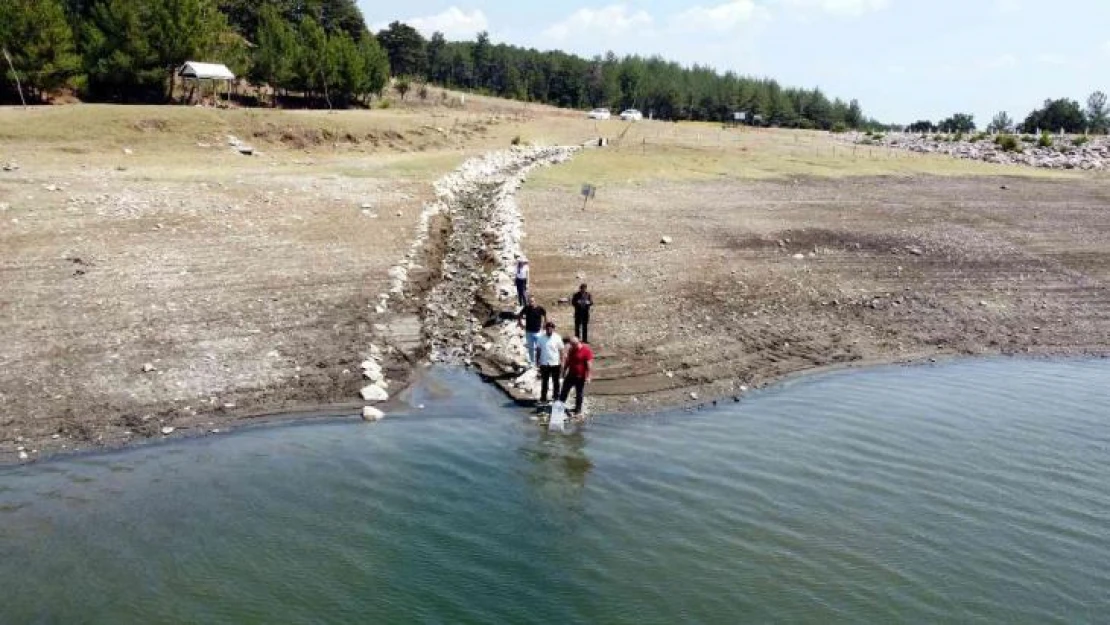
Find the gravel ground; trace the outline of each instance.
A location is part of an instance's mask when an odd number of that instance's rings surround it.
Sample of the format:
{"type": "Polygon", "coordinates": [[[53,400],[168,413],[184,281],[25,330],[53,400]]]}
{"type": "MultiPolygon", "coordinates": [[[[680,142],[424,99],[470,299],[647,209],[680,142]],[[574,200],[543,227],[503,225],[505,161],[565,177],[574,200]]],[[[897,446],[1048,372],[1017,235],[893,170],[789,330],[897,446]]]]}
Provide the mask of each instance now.
{"type": "Polygon", "coordinates": [[[1110,290],[1110,226],[1105,218],[1110,196],[1102,179],[1049,181],[1015,178],[920,176],[769,181],[665,182],[608,186],[583,213],[577,187],[528,185],[519,196],[528,235],[524,247],[533,262],[535,293],[567,332],[572,326],[571,310],[558,302],[585,281],[596,299],[590,335],[598,355],[598,372],[592,390],[595,412],[630,412],[738,398],[746,391],[805,370],[855,364],[928,360],[953,355],[1012,354],[1105,354],[1110,352],[1110,290]]]}
{"type": "Polygon", "coordinates": [[[388,287],[388,267],[406,251],[422,204],[432,195],[427,185],[391,178],[385,172],[364,176],[334,175],[334,171],[359,169],[358,161],[321,164],[290,160],[275,168],[268,159],[243,157],[215,148],[181,159],[193,168],[189,173],[142,164],[137,158],[126,169],[90,158],[27,157],[12,171],[0,171],[0,272],[4,285],[0,296],[0,462],[62,450],[117,445],[171,431],[220,429],[245,416],[358,400],[359,362],[366,351],[376,295],[388,287]]]}

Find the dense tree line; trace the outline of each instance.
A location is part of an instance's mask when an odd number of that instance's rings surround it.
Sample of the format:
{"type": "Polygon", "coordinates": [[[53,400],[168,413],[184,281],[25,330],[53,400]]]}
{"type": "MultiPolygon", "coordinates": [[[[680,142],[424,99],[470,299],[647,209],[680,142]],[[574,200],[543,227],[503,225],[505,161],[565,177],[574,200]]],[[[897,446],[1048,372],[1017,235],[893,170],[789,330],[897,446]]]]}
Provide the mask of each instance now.
{"type": "Polygon", "coordinates": [[[322,97],[341,105],[382,92],[389,78],[388,60],[367,27],[354,0],[42,0],[4,0],[0,2],[0,46],[10,53],[16,73],[4,61],[0,97],[11,101],[16,77],[34,101],[58,89],[71,88],[89,99],[126,102],[167,100],[172,94],[175,70],[188,60],[219,61],[229,66],[235,73],[269,85],[280,92],[295,92],[311,99],[322,97]]]}
{"type": "MultiPolygon", "coordinates": [[[[1110,110],[1105,92],[1097,91],[1088,96],[1085,109],[1077,101],[1066,98],[1046,100],[1042,107],[1030,112],[1021,124],[1017,124],[1005,110],[996,114],[986,128],[987,132],[998,133],[1022,132],[1029,134],[1048,132],[1061,132],[1073,134],[1107,134],[1110,130],[1110,110]]],[[[908,131],[918,133],[940,132],[951,133],[968,133],[977,129],[972,115],[958,113],[936,124],[928,120],[920,120],[906,127],[908,131]]]]}
{"type": "MultiPolygon", "coordinates": [[[[382,92],[393,73],[402,98],[415,83],[429,82],[455,88],[572,108],[638,109],[658,119],[728,121],[738,112],[750,123],[788,127],[825,129],[876,128],[882,125],[865,117],[858,102],[830,98],[819,90],[784,87],[773,79],[748,77],[700,66],[686,67],[660,58],[609,54],[588,59],[558,51],[541,51],[492,42],[485,32],[472,41],[447,41],[440,32],[427,39],[411,26],[396,21],[377,34],[370,33],[354,0],[1,0],[0,5],[0,46],[12,61],[1,60],[0,100],[13,101],[16,81],[33,102],[61,89],[72,89],[87,98],[110,101],[165,101],[173,95],[175,70],[187,59],[225,62],[236,74],[269,86],[278,94],[295,94],[313,103],[344,106],[382,92]]],[[[1083,106],[1067,98],[1047,101],[1018,124],[1003,111],[986,128],[994,132],[1052,131],[1106,133],[1110,128],[1106,94],[1095,92],[1083,106]]],[[[959,113],[938,122],[921,120],[907,127],[914,132],[968,133],[977,129],[972,115],[959,113]]]]}
{"type": "Polygon", "coordinates": [[[396,22],[376,35],[388,54],[393,73],[452,87],[521,100],[547,103],[570,108],[604,107],[616,110],[636,108],[658,119],[727,121],[733,119],[734,111],[746,114],[750,122],[787,127],[831,129],[835,126],[860,127],[876,123],[865,118],[858,102],[831,99],[818,89],[785,88],[774,80],[745,77],[732,73],[720,73],[703,66],[688,67],[656,57],[604,55],[589,59],[557,51],[541,51],[491,42],[486,32],[470,42],[448,42],[440,32],[427,39],[408,25],[396,22]]]}
{"type": "Polygon", "coordinates": [[[187,59],[224,62],[237,74],[270,86],[277,92],[304,95],[311,101],[344,105],[382,91],[393,72],[403,92],[414,83],[428,82],[510,98],[576,108],[638,108],[658,119],[729,121],[739,111],[753,123],[806,128],[862,127],[869,124],[857,102],[831,99],[818,89],[787,88],[770,79],[756,79],[696,66],[689,68],[655,57],[609,55],[588,59],[556,51],[540,51],[491,42],[484,32],[473,41],[451,43],[438,33],[428,40],[410,26],[396,22],[376,35],[370,33],[354,0],[13,0],[0,1],[0,45],[11,51],[16,74],[4,68],[0,96],[10,101],[17,73],[33,99],[66,87],[90,99],[113,101],[164,101],[173,94],[175,70],[187,59]]]}

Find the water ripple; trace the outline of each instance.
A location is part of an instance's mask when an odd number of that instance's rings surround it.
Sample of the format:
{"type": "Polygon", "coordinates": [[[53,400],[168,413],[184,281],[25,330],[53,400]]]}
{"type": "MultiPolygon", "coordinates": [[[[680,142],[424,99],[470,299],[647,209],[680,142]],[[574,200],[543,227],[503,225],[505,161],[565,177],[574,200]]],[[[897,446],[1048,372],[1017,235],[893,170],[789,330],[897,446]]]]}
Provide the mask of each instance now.
{"type": "Polygon", "coordinates": [[[486,622],[644,623],[649,622],[1095,622],[1110,613],[1110,373],[1105,362],[978,361],[821,376],[762,392],[743,403],[701,413],[599,421],[575,436],[545,436],[468,374],[441,370],[431,381],[454,391],[415,416],[396,415],[373,427],[353,423],[254,430],[235,436],[23,468],[0,478],[0,581],[8,591],[5,618],[17,622],[486,622]]]}

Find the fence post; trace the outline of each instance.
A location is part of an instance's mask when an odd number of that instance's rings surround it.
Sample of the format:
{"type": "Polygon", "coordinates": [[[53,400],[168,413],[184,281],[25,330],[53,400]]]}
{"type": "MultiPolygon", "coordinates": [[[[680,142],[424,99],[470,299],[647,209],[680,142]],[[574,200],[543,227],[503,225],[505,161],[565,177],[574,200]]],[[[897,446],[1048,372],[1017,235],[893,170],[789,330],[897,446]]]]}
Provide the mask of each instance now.
{"type": "Polygon", "coordinates": [[[6,47],[3,50],[3,54],[8,63],[10,69],[14,78],[23,108],[26,109],[27,107],[26,101],[23,94],[18,73],[15,69],[12,60],[6,47]]]}

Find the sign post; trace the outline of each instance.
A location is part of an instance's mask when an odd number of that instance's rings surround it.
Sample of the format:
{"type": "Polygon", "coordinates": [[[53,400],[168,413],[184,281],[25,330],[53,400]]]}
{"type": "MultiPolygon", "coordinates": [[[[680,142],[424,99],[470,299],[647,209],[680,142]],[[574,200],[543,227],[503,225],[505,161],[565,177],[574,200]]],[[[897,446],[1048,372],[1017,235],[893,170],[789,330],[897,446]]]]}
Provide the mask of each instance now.
{"type": "Polygon", "coordinates": [[[588,183],[582,185],[581,193],[584,198],[582,210],[585,211],[589,200],[596,196],[596,186],[588,183]]]}

